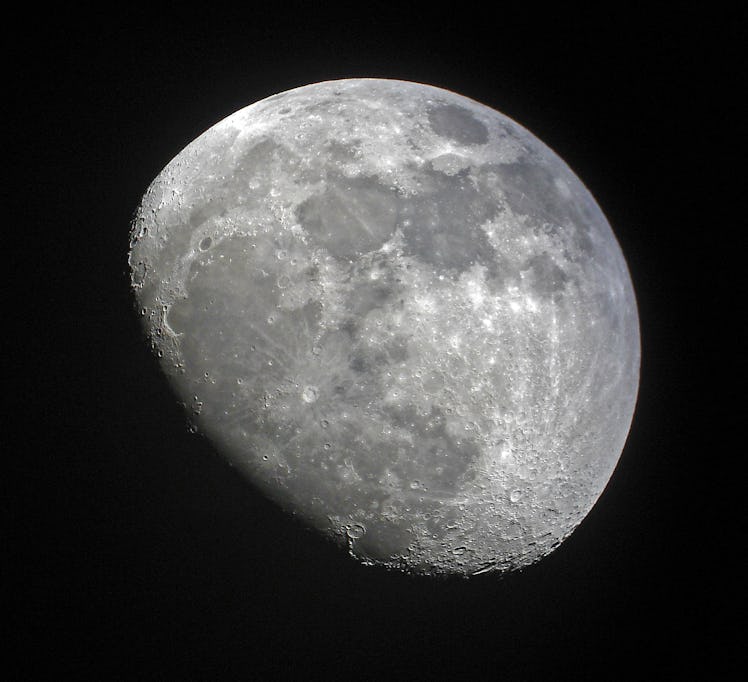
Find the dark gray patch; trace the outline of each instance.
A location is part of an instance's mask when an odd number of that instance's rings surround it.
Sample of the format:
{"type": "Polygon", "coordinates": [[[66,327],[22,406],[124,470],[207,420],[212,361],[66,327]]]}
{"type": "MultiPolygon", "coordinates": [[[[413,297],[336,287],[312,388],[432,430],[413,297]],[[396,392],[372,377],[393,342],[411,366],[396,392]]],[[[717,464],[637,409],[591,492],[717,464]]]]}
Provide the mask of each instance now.
{"type": "Polygon", "coordinates": [[[559,267],[547,253],[532,256],[525,264],[521,271],[529,271],[531,279],[531,284],[534,290],[544,297],[551,297],[565,288],[568,277],[564,271],[559,267]]]}
{"type": "MultiPolygon", "coordinates": [[[[589,254],[594,250],[594,243],[590,236],[591,230],[590,226],[587,224],[578,224],[574,236],[574,241],[577,248],[581,252],[589,254]]],[[[576,261],[577,257],[575,252],[571,259],[576,261]]]]}
{"type": "MultiPolygon", "coordinates": [[[[240,416],[232,406],[237,405],[237,378],[243,379],[241,409],[263,407],[263,393],[276,391],[291,368],[305,362],[319,326],[321,307],[319,302],[309,302],[297,310],[279,310],[280,292],[276,284],[277,272],[268,272],[256,265],[263,262],[269,270],[277,261],[274,257],[274,244],[260,240],[253,249],[248,239],[235,235],[215,243],[209,251],[199,253],[191,265],[186,284],[187,296],[174,302],[168,312],[167,324],[178,336],[179,347],[188,377],[200,377],[207,369],[211,378],[194,388],[204,403],[206,422],[223,426],[236,423],[240,416]]],[[[258,433],[270,428],[269,424],[257,422],[258,433]]]]}
{"type": "Polygon", "coordinates": [[[340,325],[340,331],[344,332],[354,340],[358,337],[358,333],[361,325],[359,318],[351,317],[347,317],[340,325]]]}
{"type": "Polygon", "coordinates": [[[329,180],[325,191],[302,202],[296,209],[297,218],[303,227],[312,235],[316,242],[328,249],[333,256],[343,259],[351,259],[378,248],[390,238],[395,229],[398,196],[395,191],[382,185],[374,178],[351,178],[337,177],[329,180]]]}
{"type": "Polygon", "coordinates": [[[408,348],[409,338],[406,336],[401,334],[399,335],[394,335],[385,347],[385,351],[391,364],[403,363],[409,358],[408,348]]]}
{"type": "Polygon", "coordinates": [[[499,253],[497,253],[495,257],[486,267],[486,282],[491,292],[496,295],[503,296],[508,286],[519,283],[520,277],[520,271],[519,267],[514,261],[499,253]]]}
{"type": "Polygon", "coordinates": [[[304,274],[307,279],[311,282],[315,282],[319,281],[320,270],[318,265],[314,264],[305,269],[304,274]]]}
{"type": "Polygon", "coordinates": [[[375,283],[370,286],[362,285],[358,286],[351,294],[346,302],[347,308],[354,317],[362,318],[373,309],[384,306],[393,295],[394,289],[392,285],[388,283],[375,283]]]}
{"type": "Polygon", "coordinates": [[[350,366],[354,371],[367,374],[371,376],[380,374],[392,365],[405,362],[409,358],[408,347],[408,338],[404,335],[396,335],[381,348],[373,348],[364,344],[355,348],[351,356],[350,366]]]}
{"type": "Polygon", "coordinates": [[[219,199],[211,199],[204,203],[194,208],[191,212],[189,217],[189,221],[192,226],[198,227],[208,220],[215,217],[226,213],[226,205],[223,200],[219,199]]]}
{"type": "Polygon", "coordinates": [[[367,522],[366,533],[354,543],[353,550],[356,555],[364,557],[374,561],[384,562],[395,561],[408,553],[408,547],[412,541],[409,521],[405,519],[398,523],[380,518],[376,518],[367,522]]]}
{"type": "Polygon", "coordinates": [[[339,101],[331,98],[325,98],[312,101],[300,108],[301,112],[309,114],[320,114],[339,119],[341,116],[339,101]]]}
{"type": "Polygon", "coordinates": [[[334,167],[336,162],[350,162],[356,159],[360,151],[361,140],[354,140],[345,144],[337,140],[330,140],[325,143],[325,148],[328,158],[328,162],[334,167]]]}
{"type": "Polygon", "coordinates": [[[361,353],[353,356],[350,363],[350,367],[355,371],[361,373],[370,373],[372,369],[372,365],[369,358],[365,354],[361,353]]]}
{"type": "Polygon", "coordinates": [[[570,197],[562,195],[555,181],[559,177],[565,180],[568,186],[573,187],[577,182],[561,169],[548,165],[520,161],[509,164],[496,164],[485,167],[483,171],[497,174],[505,199],[512,211],[521,215],[527,215],[545,226],[544,230],[558,233],[573,244],[572,252],[578,250],[588,253],[593,248],[589,235],[592,225],[599,219],[586,197],[581,197],[574,191],[570,197]]]}
{"type": "Polygon", "coordinates": [[[389,364],[388,357],[385,351],[380,349],[372,349],[367,346],[362,348],[357,348],[352,355],[351,359],[350,366],[354,371],[371,375],[380,374],[389,364]]]}
{"type": "Polygon", "coordinates": [[[194,164],[203,170],[199,177],[189,188],[190,195],[189,204],[193,207],[189,214],[189,222],[193,227],[198,227],[208,220],[221,216],[238,206],[251,206],[257,204],[268,193],[273,177],[277,174],[295,175],[296,160],[286,148],[265,137],[238,155],[233,166],[228,169],[220,165],[226,163],[229,149],[222,140],[216,144],[213,157],[207,152],[194,164]],[[250,184],[256,185],[256,190],[248,193],[247,189],[250,184]]]}
{"type": "Polygon", "coordinates": [[[494,258],[494,250],[480,226],[498,212],[498,206],[489,193],[480,193],[465,174],[450,176],[431,171],[425,171],[426,189],[418,195],[403,201],[400,213],[400,225],[409,253],[441,269],[452,269],[461,272],[477,263],[488,266],[494,258]]]}
{"type": "Polygon", "coordinates": [[[360,323],[358,318],[351,317],[345,319],[340,326],[340,330],[348,334],[352,338],[350,339],[355,339],[358,335],[360,323]]]}
{"type": "Polygon", "coordinates": [[[238,156],[233,174],[245,182],[254,176],[261,173],[267,173],[268,168],[270,168],[276,155],[280,152],[281,148],[279,144],[270,138],[263,138],[242,153],[238,156]]]}
{"type": "Polygon", "coordinates": [[[346,297],[345,308],[354,317],[363,319],[372,309],[386,306],[399,295],[402,286],[391,261],[386,257],[381,257],[381,254],[374,254],[369,258],[362,258],[351,266],[351,281],[358,283],[346,297]]]}
{"type": "Polygon", "coordinates": [[[574,208],[566,198],[562,197],[554,181],[554,176],[550,169],[536,163],[515,162],[515,163],[494,165],[490,169],[499,176],[499,183],[508,204],[515,213],[527,215],[540,220],[561,224],[568,222],[574,213],[574,208]]]}
{"type": "Polygon", "coordinates": [[[488,130],[484,124],[476,119],[469,110],[454,104],[448,104],[431,108],[428,112],[429,122],[434,133],[438,135],[466,145],[485,144],[488,140],[488,130]]]}

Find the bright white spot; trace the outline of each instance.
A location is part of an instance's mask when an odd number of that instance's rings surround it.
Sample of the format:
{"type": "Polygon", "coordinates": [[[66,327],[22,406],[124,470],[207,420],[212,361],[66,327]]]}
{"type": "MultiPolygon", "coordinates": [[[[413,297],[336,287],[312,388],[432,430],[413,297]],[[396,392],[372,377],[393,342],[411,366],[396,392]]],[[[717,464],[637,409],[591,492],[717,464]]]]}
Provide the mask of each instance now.
{"type": "Polygon", "coordinates": [[[424,293],[420,293],[415,295],[413,301],[413,306],[419,311],[427,313],[432,311],[435,306],[435,302],[432,296],[428,294],[424,293]]]}
{"type": "Polygon", "coordinates": [[[308,386],[303,389],[302,395],[302,399],[307,403],[311,403],[316,401],[318,396],[318,389],[313,386],[308,386]]]}
{"type": "Polygon", "coordinates": [[[481,288],[479,283],[473,280],[468,283],[468,296],[475,310],[483,303],[484,299],[484,293],[481,288]]]}
{"type": "Polygon", "coordinates": [[[499,447],[499,458],[502,463],[510,465],[514,463],[515,459],[510,446],[506,443],[502,443],[499,447]]]}

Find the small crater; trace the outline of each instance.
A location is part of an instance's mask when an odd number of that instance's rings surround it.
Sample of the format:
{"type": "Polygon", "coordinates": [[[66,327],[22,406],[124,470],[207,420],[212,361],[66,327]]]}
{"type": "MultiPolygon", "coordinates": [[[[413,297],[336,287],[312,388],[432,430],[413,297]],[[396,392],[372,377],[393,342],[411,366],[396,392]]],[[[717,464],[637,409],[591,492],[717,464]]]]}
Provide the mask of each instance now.
{"type": "Polygon", "coordinates": [[[459,173],[465,174],[469,170],[470,164],[469,160],[459,155],[447,153],[434,158],[430,161],[430,165],[433,170],[448,176],[453,176],[459,173]]]}
{"type": "Polygon", "coordinates": [[[355,540],[359,539],[364,536],[366,530],[364,526],[360,524],[354,524],[347,529],[347,534],[351,539],[355,540]]]}
{"type": "Polygon", "coordinates": [[[143,283],[147,269],[145,263],[140,261],[132,268],[132,280],[134,285],[139,286],[143,283]]]}
{"type": "Polygon", "coordinates": [[[205,250],[209,249],[212,244],[212,240],[211,237],[206,237],[200,242],[199,246],[200,250],[206,251],[205,250]]]}
{"type": "Polygon", "coordinates": [[[318,389],[313,386],[306,386],[302,393],[302,399],[307,403],[312,403],[316,401],[318,397],[318,389]]]}

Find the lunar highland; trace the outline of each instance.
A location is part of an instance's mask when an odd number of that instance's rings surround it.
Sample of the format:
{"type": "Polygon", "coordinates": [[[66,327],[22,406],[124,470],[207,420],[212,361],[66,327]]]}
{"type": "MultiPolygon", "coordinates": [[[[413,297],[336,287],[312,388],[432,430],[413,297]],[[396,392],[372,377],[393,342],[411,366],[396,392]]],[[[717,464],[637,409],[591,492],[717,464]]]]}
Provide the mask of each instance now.
{"type": "Polygon", "coordinates": [[[267,496],[344,546],[360,561],[416,573],[469,575],[522,568],[547,555],[577,527],[601,494],[616,466],[630,427],[638,388],[640,351],[637,307],[624,256],[604,215],[582,182],[552,150],[504,114],[452,92],[418,83],[375,79],[350,79],[313,84],[266,98],[220,121],[180,152],[149,186],[132,222],[130,262],[132,285],[150,341],[194,425],[267,496]]]}

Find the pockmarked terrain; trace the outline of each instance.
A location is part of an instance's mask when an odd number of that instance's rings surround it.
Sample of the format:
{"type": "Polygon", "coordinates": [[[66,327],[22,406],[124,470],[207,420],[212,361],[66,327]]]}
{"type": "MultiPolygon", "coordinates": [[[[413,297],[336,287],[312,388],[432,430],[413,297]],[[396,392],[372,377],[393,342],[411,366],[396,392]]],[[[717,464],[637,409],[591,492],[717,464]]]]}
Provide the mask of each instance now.
{"type": "Polygon", "coordinates": [[[194,425],[264,493],[342,545],[361,561],[417,573],[469,575],[524,567],[549,553],[574,530],[597,500],[615,468],[629,430],[638,389],[640,349],[637,307],[625,260],[604,215],[584,185],[554,152],[511,119],[468,98],[430,86],[393,80],[353,79],[318,83],[276,95],[244,108],[209,129],[175,157],[147,189],[132,225],[130,261],[133,290],[151,343],[194,425]]]}

